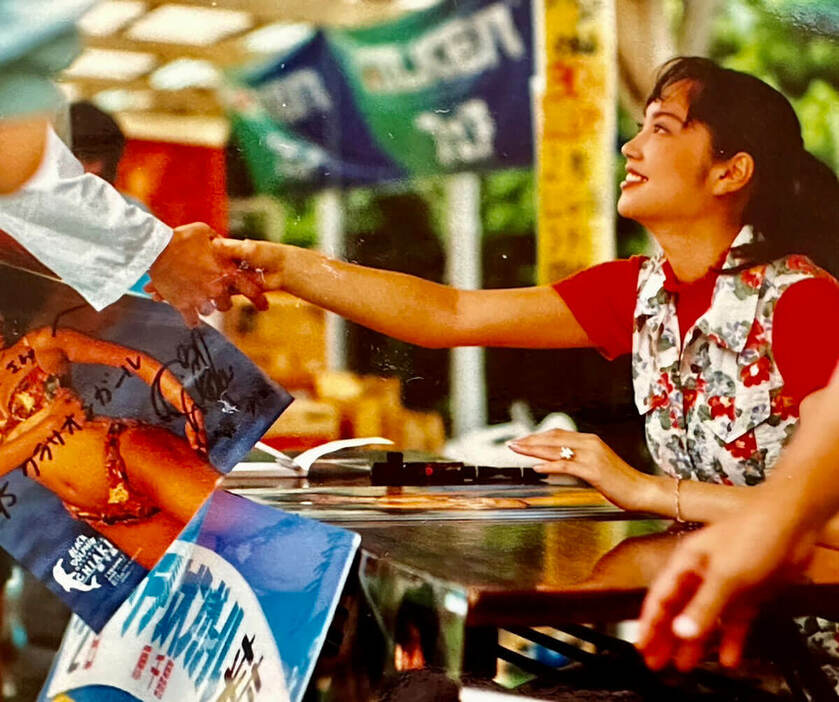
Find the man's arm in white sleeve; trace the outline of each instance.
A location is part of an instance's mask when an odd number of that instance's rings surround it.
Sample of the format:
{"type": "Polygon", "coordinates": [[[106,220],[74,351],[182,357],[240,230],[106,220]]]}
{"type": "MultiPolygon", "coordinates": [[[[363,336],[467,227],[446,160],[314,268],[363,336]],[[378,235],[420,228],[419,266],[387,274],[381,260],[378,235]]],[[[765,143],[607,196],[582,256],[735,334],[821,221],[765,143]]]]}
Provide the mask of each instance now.
{"type": "Polygon", "coordinates": [[[87,173],[50,127],[43,161],[35,174],[17,193],[0,197],[0,227],[83,296],[97,311],[117,300],[148,270],[173,237],[172,229],[153,216],[128,202],[106,181],[87,173]]]}

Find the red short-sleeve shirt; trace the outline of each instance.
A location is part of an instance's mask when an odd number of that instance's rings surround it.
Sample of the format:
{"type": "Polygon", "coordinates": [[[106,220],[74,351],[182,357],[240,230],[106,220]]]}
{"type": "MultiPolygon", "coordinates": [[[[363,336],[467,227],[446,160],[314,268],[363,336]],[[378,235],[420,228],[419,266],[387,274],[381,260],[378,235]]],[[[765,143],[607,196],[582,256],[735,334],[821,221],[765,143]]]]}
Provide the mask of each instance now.
{"type": "MultiPolygon", "coordinates": [[[[839,284],[834,278],[813,278],[793,284],[780,297],[774,314],[773,327],[773,355],[785,384],[785,391],[798,402],[811,393],[827,385],[839,358],[839,284]]],[[[638,273],[645,258],[638,257],[599,264],[556,283],[554,287],[594,344],[605,357],[612,359],[631,351],[638,273]]],[[[677,294],[676,305],[681,333],[685,333],[710,306],[717,274],[712,272],[692,283],[680,283],[665,264],[666,287],[677,294]]]]}

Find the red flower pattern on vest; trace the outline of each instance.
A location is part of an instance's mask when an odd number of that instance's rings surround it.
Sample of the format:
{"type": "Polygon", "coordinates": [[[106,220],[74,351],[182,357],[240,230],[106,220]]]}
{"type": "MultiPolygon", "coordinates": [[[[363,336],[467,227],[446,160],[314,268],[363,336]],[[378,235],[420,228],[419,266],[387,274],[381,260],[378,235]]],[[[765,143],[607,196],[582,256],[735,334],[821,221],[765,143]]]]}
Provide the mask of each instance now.
{"type": "MultiPolygon", "coordinates": [[[[773,315],[778,299],[789,286],[804,279],[826,275],[804,256],[793,255],[734,273],[721,273],[717,278],[710,307],[687,332],[682,343],[673,295],[664,288],[663,256],[652,257],[643,263],[639,275],[633,339],[633,378],[636,406],[646,417],[646,435],[650,453],[659,467],[670,475],[724,484],[751,485],[761,482],[774,465],[798,422],[797,408],[791,398],[784,394],[783,380],[772,356],[771,342],[773,315]]],[[[722,270],[734,268],[741,264],[735,249],[752,241],[754,236],[750,227],[744,227],[734,241],[722,270]]]]}

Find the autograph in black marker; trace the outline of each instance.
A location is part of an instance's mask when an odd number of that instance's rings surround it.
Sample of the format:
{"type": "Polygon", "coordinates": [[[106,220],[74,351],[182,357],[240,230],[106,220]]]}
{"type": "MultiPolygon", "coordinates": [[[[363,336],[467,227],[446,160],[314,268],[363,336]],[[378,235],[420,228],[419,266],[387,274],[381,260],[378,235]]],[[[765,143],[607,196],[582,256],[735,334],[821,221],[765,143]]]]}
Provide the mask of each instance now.
{"type": "MultiPolygon", "coordinates": [[[[162,374],[167,370],[174,372],[178,370],[188,373],[193,379],[192,384],[197,395],[191,410],[185,413],[187,424],[198,433],[201,427],[201,415],[207,406],[217,403],[229,403],[225,396],[234,377],[234,370],[232,365],[225,369],[217,367],[210,353],[209,347],[198,329],[191,331],[189,342],[176,346],[176,358],[162,365],[151,386],[151,403],[157,417],[162,421],[169,421],[180,416],[184,413],[173,409],[165,399],[161,389],[162,374]]],[[[181,402],[182,406],[191,406],[186,402],[181,402]]],[[[182,396],[187,392],[182,388],[182,396]]]]}

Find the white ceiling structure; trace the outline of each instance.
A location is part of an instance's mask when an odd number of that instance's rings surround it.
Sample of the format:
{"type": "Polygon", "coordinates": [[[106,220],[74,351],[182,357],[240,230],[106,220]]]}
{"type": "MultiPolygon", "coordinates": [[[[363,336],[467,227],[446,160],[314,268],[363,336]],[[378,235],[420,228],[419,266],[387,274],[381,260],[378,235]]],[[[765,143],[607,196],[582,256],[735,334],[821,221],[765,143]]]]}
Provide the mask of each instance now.
{"type": "Polygon", "coordinates": [[[214,135],[208,137],[200,127],[190,140],[214,142],[226,137],[222,110],[218,102],[215,89],[225,68],[272,54],[292,46],[316,26],[359,26],[384,20],[434,4],[437,0],[101,0],[80,22],[85,50],[60,79],[69,99],[89,99],[116,115],[126,130],[137,136],[146,136],[144,130],[152,129],[160,138],[183,138],[182,124],[189,123],[191,136],[202,122],[216,127],[214,135]],[[179,123],[178,134],[167,135],[179,123]]]}

